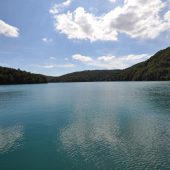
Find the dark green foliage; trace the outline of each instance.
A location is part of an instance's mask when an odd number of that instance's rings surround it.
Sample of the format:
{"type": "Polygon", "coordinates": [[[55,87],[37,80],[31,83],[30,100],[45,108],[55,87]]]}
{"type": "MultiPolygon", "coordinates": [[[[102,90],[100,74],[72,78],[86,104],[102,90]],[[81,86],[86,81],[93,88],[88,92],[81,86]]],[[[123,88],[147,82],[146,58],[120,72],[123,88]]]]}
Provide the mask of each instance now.
{"type": "Polygon", "coordinates": [[[53,82],[83,82],[100,81],[112,81],[117,79],[117,75],[119,72],[119,70],[96,70],[92,71],[88,70],[87,71],[77,72],[68,74],[58,77],[55,78],[50,81],[53,82]]]}
{"type": "Polygon", "coordinates": [[[24,71],[13,69],[12,68],[0,67],[0,84],[26,84],[43,83],[47,83],[47,80],[45,76],[38,74],[34,74],[24,71]]]}
{"type": "Polygon", "coordinates": [[[143,81],[149,81],[170,80],[170,48],[166,48],[168,49],[162,50],[160,51],[153,56],[151,58],[144,62],[140,63],[122,71],[121,71],[120,75],[120,79],[122,80],[126,80],[143,81]]]}
{"type": "Polygon", "coordinates": [[[146,61],[135,65],[129,68],[122,70],[103,70],[85,71],[72,73],[51,79],[51,82],[83,82],[104,81],[169,81],[170,79],[170,47],[166,49],[162,50],[157,53],[152,57],[146,61]]]}

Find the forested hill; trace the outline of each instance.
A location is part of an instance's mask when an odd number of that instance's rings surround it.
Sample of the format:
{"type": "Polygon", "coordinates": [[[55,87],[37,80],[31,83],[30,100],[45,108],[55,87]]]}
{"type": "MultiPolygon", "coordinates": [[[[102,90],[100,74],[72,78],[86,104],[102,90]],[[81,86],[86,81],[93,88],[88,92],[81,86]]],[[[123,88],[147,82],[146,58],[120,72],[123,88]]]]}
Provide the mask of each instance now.
{"type": "Polygon", "coordinates": [[[169,48],[162,50],[158,52],[153,56],[145,62],[139,63],[129,68],[122,70],[103,70],[85,71],[72,73],[64,75],[59,77],[56,77],[50,81],[55,82],[83,82],[104,81],[170,81],[170,46],[169,48]]]}
{"type": "Polygon", "coordinates": [[[132,81],[130,80],[141,81],[161,81],[170,80],[170,46],[169,48],[162,50],[156,53],[156,54],[146,61],[135,65],[131,67],[121,71],[119,75],[120,80],[127,80],[132,81]]]}
{"type": "Polygon", "coordinates": [[[102,81],[113,81],[118,79],[118,77],[120,70],[88,70],[86,71],[76,72],[67,74],[62,76],[53,78],[51,81],[52,82],[85,82],[102,81]]]}
{"type": "Polygon", "coordinates": [[[29,72],[13,69],[12,68],[0,67],[0,84],[34,84],[38,83],[57,82],[84,82],[105,81],[170,81],[170,46],[169,48],[162,50],[158,52],[153,56],[145,62],[139,63],[133,66],[123,70],[96,70],[88,71],[76,72],[68,74],[58,77],[45,76],[40,74],[34,74],[29,72]]]}
{"type": "Polygon", "coordinates": [[[12,68],[0,67],[0,82],[1,86],[3,84],[28,84],[43,83],[47,83],[47,79],[46,76],[45,76],[38,74],[34,74],[24,71],[13,69],[12,68]]]}

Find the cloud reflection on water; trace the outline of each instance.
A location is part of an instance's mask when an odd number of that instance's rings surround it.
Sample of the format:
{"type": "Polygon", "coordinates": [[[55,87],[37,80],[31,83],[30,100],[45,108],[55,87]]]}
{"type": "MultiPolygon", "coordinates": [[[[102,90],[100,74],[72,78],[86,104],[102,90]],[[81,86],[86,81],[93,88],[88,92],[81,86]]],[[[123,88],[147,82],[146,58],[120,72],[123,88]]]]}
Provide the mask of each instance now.
{"type": "MultiPolygon", "coordinates": [[[[169,133],[170,125],[169,125],[166,117],[154,112],[161,103],[158,99],[158,103],[145,102],[152,99],[152,96],[149,96],[150,92],[146,93],[147,87],[141,87],[144,89],[140,91],[138,86],[137,91],[129,89],[128,94],[125,86],[120,92],[118,88],[113,88],[111,92],[107,90],[102,90],[106,93],[96,93],[95,100],[93,95],[86,93],[81,98],[77,97],[74,104],[73,117],[73,121],[61,130],[60,138],[61,144],[68,157],[76,162],[80,160],[85,164],[92,165],[97,169],[107,169],[107,166],[117,166],[123,169],[139,169],[139,167],[149,169],[155,168],[156,169],[162,168],[163,169],[168,166],[169,143],[170,143],[169,133]],[[123,90],[126,90],[127,97],[125,99],[123,90]]],[[[168,98],[164,98],[163,102],[169,102],[168,98]]],[[[159,96],[164,95],[160,92],[159,96]]]]}
{"type": "Polygon", "coordinates": [[[21,146],[22,141],[24,134],[23,130],[23,126],[21,125],[15,125],[17,126],[10,127],[0,128],[0,154],[1,154],[14,150],[19,147],[21,146]]]}

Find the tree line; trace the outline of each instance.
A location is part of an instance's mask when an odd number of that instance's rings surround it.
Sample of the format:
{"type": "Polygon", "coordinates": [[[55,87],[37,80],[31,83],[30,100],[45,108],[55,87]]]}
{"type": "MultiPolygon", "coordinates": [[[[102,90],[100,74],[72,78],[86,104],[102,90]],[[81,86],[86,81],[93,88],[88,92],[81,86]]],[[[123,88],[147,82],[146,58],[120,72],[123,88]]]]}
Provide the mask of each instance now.
{"type": "Polygon", "coordinates": [[[0,67],[0,84],[28,84],[43,83],[47,83],[47,79],[46,76],[38,74],[33,74],[29,72],[23,71],[19,70],[21,69],[16,69],[4,67],[0,67]]]}

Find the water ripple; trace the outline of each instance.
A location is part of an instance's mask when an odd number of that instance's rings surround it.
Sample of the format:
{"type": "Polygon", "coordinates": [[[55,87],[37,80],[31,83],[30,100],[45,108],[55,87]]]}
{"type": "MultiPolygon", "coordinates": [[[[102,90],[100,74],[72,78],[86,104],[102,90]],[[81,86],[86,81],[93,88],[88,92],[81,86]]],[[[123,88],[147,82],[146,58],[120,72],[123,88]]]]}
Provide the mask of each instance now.
{"type": "Polygon", "coordinates": [[[4,128],[0,128],[0,152],[1,154],[14,150],[19,147],[21,146],[21,144],[24,134],[23,130],[23,126],[21,125],[16,125],[16,126],[4,128]]]}

